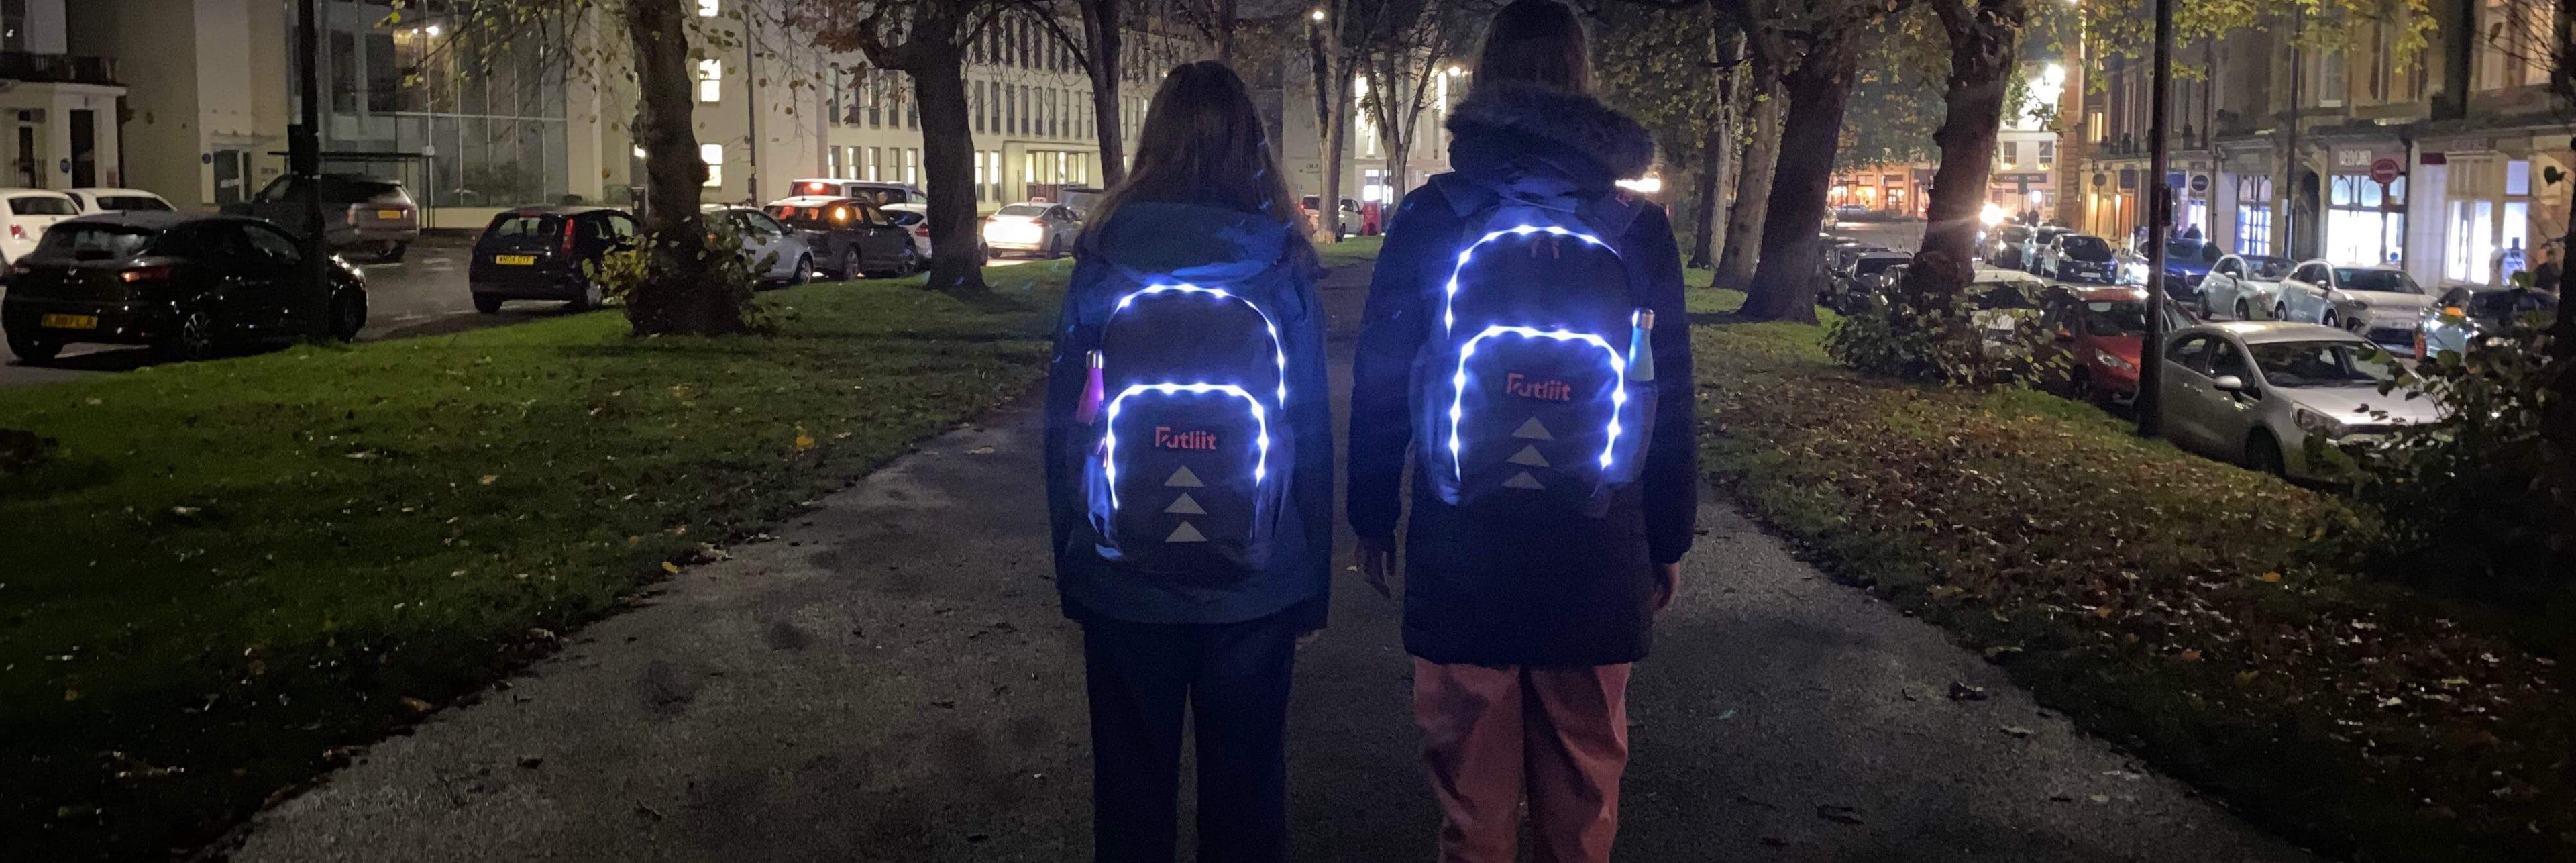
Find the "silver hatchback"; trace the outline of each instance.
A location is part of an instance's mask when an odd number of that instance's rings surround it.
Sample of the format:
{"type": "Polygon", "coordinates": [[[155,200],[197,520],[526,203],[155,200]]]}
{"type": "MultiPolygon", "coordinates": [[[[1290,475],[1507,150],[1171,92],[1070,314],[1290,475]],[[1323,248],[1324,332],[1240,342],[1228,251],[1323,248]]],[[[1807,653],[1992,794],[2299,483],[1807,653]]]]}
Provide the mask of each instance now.
{"type": "Polygon", "coordinates": [[[2402,389],[2382,395],[2380,390],[2393,371],[2383,363],[2365,358],[2371,342],[2349,331],[2319,325],[2279,322],[2228,322],[2190,328],[2171,335],[2164,353],[2160,408],[2165,434],[2180,447],[2254,469],[2292,477],[2312,477],[2306,450],[2312,434],[2333,441],[2382,434],[2395,426],[2437,420],[2440,411],[2429,399],[2402,389]]]}

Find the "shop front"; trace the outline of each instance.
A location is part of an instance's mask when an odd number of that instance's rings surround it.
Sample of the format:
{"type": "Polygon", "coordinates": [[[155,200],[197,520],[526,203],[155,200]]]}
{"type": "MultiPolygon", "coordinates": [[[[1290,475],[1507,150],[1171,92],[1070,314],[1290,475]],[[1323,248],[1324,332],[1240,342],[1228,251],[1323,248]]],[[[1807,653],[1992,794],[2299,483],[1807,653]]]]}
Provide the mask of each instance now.
{"type": "Polygon", "coordinates": [[[2331,147],[2328,165],[2322,256],[2333,263],[2360,266],[2405,264],[2407,178],[2405,151],[2392,141],[2384,144],[2344,144],[2331,147]]]}
{"type": "Polygon", "coordinates": [[[2446,179],[2441,208],[2441,275],[2444,280],[2480,284],[2503,284],[2516,272],[2537,268],[2550,241],[2563,237],[2566,230],[2568,183],[2547,183],[2551,171],[2568,172],[2572,167],[2565,134],[2561,132],[2536,135],[2489,135],[2427,140],[2421,160],[2427,167],[2439,165],[2446,179]]]}
{"type": "Polygon", "coordinates": [[[2210,179],[2212,208],[2210,239],[2231,252],[2248,255],[2273,255],[2278,245],[2276,233],[2278,200],[2275,193],[2275,148],[2270,141],[2253,141],[2239,147],[2221,143],[2220,159],[2210,179]]]}

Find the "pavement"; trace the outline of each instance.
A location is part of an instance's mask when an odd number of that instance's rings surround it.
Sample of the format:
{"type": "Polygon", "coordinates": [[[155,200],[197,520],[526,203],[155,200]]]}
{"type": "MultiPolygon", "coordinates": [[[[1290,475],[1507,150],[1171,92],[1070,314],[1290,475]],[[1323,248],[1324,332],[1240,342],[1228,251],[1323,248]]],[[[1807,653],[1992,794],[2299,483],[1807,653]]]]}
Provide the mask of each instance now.
{"type": "MultiPolygon", "coordinates": [[[[1026,400],[939,438],[713,563],[685,569],[630,612],[580,630],[557,656],[364,752],[353,764],[257,817],[231,858],[237,861],[1062,861],[1088,857],[1089,774],[1078,628],[1061,617],[1051,585],[1035,404],[1026,400]]],[[[2289,861],[2310,859],[2044,708],[1939,630],[1822,575],[1713,493],[1699,513],[1700,542],[1631,691],[1633,760],[1626,783],[1620,859],[1652,861],[2289,861]]],[[[1398,861],[1429,858],[1438,815],[1420,781],[1397,608],[1342,572],[1335,586],[1331,627],[1300,652],[1291,721],[1292,815],[1300,860],[1398,861]]],[[[1365,273],[1350,269],[1327,282],[1337,394],[1343,391],[1365,273]]]]}

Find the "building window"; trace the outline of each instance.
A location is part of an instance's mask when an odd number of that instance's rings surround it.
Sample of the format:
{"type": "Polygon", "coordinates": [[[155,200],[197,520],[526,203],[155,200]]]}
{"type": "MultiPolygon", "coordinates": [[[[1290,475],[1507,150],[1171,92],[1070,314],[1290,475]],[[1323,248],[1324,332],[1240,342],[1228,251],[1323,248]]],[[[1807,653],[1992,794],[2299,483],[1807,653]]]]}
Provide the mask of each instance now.
{"type": "Polygon", "coordinates": [[[920,150],[916,148],[907,148],[904,152],[903,177],[902,182],[909,184],[917,184],[919,180],[919,166],[920,150]]]}
{"type": "Polygon", "coordinates": [[[28,44],[26,26],[27,0],[0,0],[0,50],[11,52],[25,52],[28,44]]]}
{"type": "Polygon", "coordinates": [[[2053,168],[2055,156],[2055,142],[2051,140],[2042,140],[2037,143],[2037,166],[2042,170],[2047,170],[2053,168]]]}
{"type": "Polygon", "coordinates": [[[2337,263],[2356,265],[2398,264],[2403,262],[2405,177],[2384,187],[2366,175],[2339,175],[2332,177],[2330,208],[2327,215],[2325,257],[2337,263]]]}
{"type": "Polygon", "coordinates": [[[696,6],[698,16],[703,17],[715,17],[720,14],[720,0],[697,0],[696,6]]]}
{"type": "Polygon", "coordinates": [[[2268,177],[2238,177],[2237,182],[2236,252],[2248,255],[2272,255],[2272,180],[2268,177]]]}
{"type": "Polygon", "coordinates": [[[723,167],[725,160],[725,150],[722,144],[714,143],[700,144],[701,158],[707,169],[707,177],[703,185],[707,187],[719,187],[723,185],[723,167]]]}
{"type": "Polygon", "coordinates": [[[700,102],[712,104],[720,102],[722,91],[722,60],[710,58],[699,61],[699,83],[698,94],[700,102]]]}

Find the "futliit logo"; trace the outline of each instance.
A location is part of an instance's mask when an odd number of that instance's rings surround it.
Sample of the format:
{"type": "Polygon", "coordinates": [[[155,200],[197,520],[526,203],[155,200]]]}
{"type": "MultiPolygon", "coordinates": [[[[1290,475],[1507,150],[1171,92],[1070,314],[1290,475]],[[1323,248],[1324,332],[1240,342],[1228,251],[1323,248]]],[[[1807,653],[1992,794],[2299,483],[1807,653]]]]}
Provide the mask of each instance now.
{"type": "Polygon", "coordinates": [[[1212,451],[1218,449],[1217,434],[1205,430],[1190,431],[1177,431],[1169,427],[1157,426],[1154,435],[1154,447],[1164,449],[1193,450],[1212,451]]]}
{"type": "Polygon", "coordinates": [[[1507,394],[1527,398],[1564,402],[1572,401],[1572,386],[1563,380],[1538,380],[1529,378],[1517,372],[1507,373],[1505,390],[1507,394]]]}

